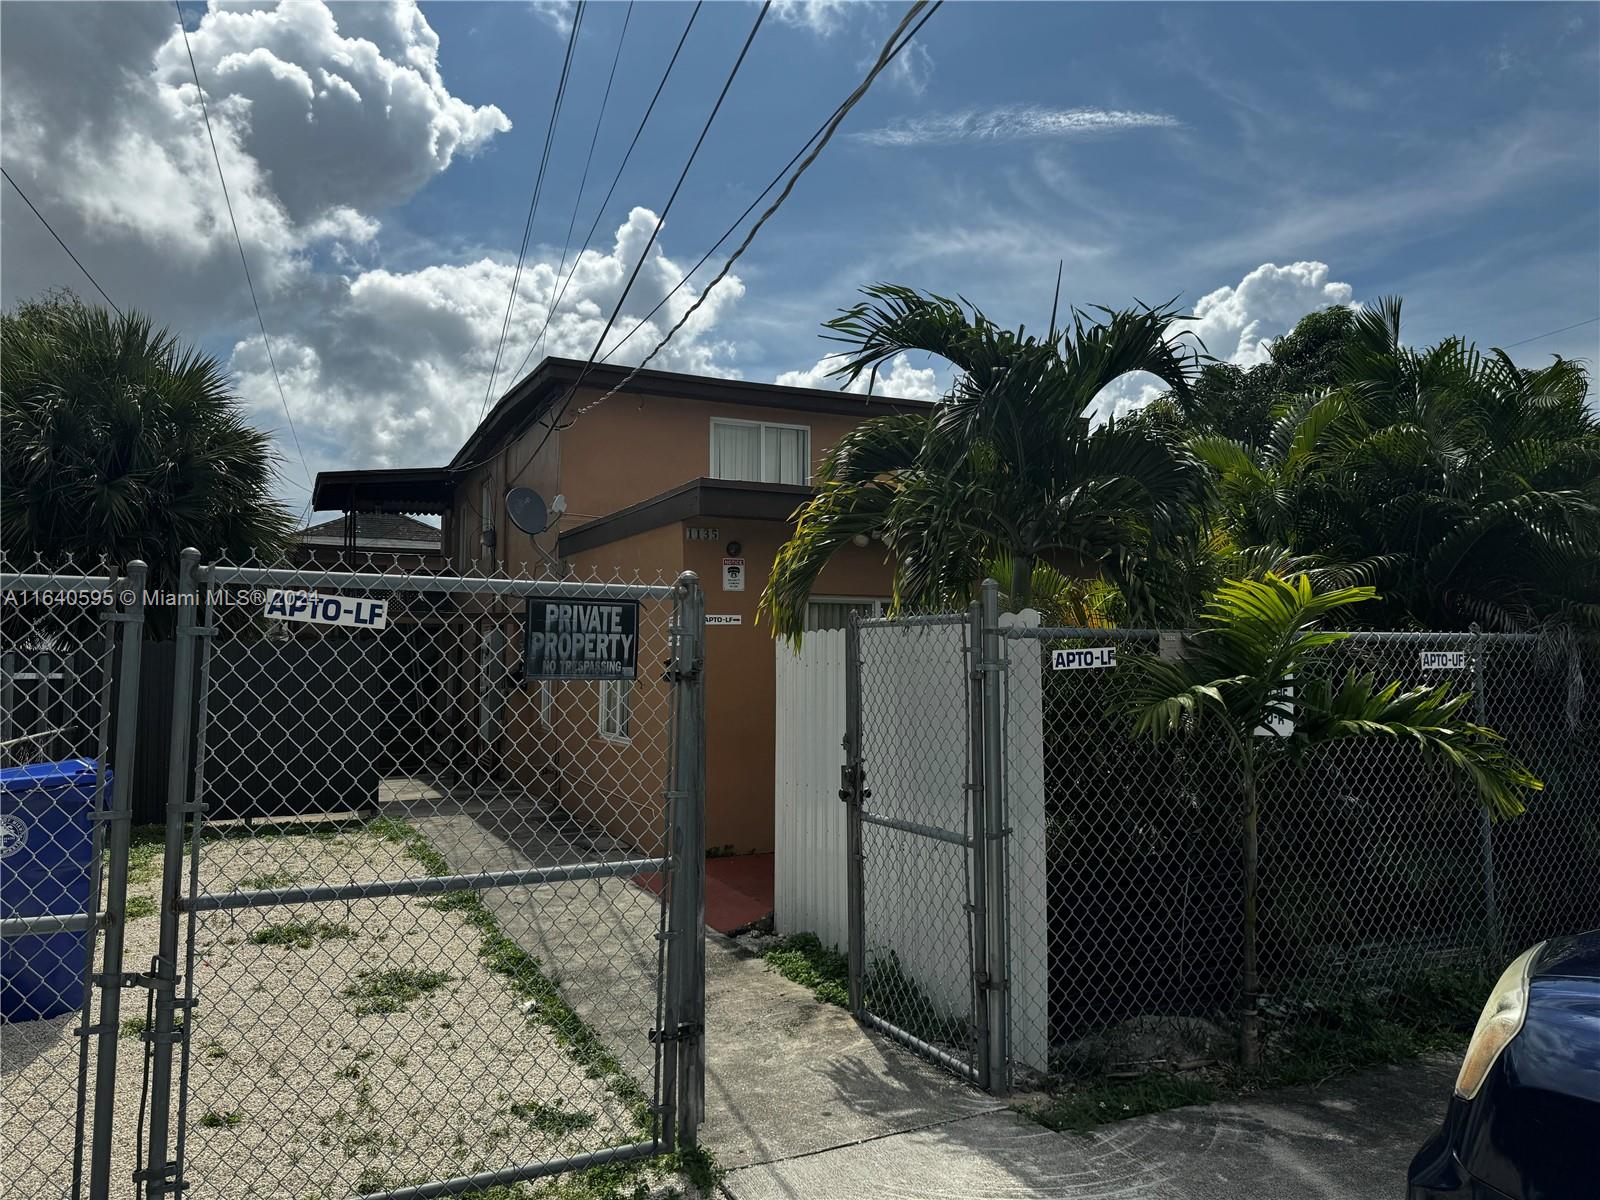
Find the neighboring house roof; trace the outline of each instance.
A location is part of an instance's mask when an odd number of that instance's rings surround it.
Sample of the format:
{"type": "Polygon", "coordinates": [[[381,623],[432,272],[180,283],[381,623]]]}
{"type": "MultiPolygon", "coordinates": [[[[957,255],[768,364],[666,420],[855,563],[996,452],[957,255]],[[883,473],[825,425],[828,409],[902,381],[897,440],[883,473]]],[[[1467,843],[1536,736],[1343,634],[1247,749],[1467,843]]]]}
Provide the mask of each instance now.
{"type": "MultiPolygon", "coordinates": [[[[356,548],[436,553],[441,549],[441,530],[409,516],[393,513],[361,512],[356,514],[356,548]]],[[[345,518],[340,517],[300,530],[297,536],[298,543],[307,546],[323,546],[343,548],[345,544],[345,518]]]]}
{"type": "Polygon", "coordinates": [[[557,552],[563,555],[577,553],[671,523],[694,518],[744,519],[786,521],[816,493],[808,486],[739,481],[701,477],[645,500],[561,533],[557,552]]]}

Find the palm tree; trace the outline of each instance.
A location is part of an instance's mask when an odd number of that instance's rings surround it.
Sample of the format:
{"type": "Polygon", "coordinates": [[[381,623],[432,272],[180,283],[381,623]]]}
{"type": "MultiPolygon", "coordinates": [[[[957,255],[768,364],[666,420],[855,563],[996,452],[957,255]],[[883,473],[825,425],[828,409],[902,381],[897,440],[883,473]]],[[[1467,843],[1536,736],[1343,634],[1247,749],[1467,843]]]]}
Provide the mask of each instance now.
{"type": "Polygon", "coordinates": [[[1236,772],[1241,816],[1243,881],[1241,1063],[1249,1070],[1261,1065],[1257,944],[1257,862],[1259,801],[1263,785],[1283,766],[1299,763],[1332,743],[1360,738],[1402,741],[1473,785],[1480,801],[1494,818],[1512,817],[1524,811],[1523,794],[1542,788],[1541,782],[1504,749],[1499,735],[1462,717],[1471,694],[1450,695],[1448,687],[1405,689],[1397,682],[1379,686],[1372,675],[1347,674],[1335,682],[1331,649],[1350,634],[1320,627],[1336,611],[1377,597],[1371,586],[1319,589],[1304,574],[1288,579],[1269,574],[1262,579],[1230,581],[1215,592],[1181,660],[1138,657],[1130,699],[1135,735],[1158,741],[1188,733],[1221,737],[1236,772]]]}
{"type": "Polygon", "coordinates": [[[1019,607],[1029,602],[1036,565],[1046,563],[1070,575],[1127,578],[1145,547],[1194,501],[1203,480],[1191,458],[1146,429],[1089,419],[1096,396],[1111,383],[1130,372],[1150,372],[1176,391],[1186,390],[1197,357],[1172,333],[1177,317],[1170,307],[1100,310],[1100,321],[1074,310],[1069,327],[1041,338],[1000,328],[972,305],[899,286],[878,285],[862,289],[868,298],[826,323],[834,339],[850,345],[834,373],[849,383],[903,352],[921,351],[943,358],[957,373],[948,396],[927,412],[890,415],[864,422],[832,448],[818,473],[816,497],[799,511],[796,531],[779,554],[761,605],[781,635],[799,637],[812,587],[833,553],[859,536],[880,536],[896,559],[894,597],[897,608],[962,601],[984,576],[985,563],[1003,554],[1010,565],[1008,596],[1019,607]]]}
{"type": "Polygon", "coordinates": [[[291,513],[273,498],[274,455],[268,434],[247,424],[218,361],[181,345],[175,336],[135,312],[119,318],[62,292],[0,315],[0,423],[4,429],[0,455],[0,548],[12,564],[108,561],[116,566],[138,557],[149,563],[153,581],[171,582],[181,549],[190,545],[238,560],[276,554],[286,547],[295,525],[291,513]]]}
{"type": "Polygon", "coordinates": [[[1385,598],[1374,620],[1449,629],[1477,622],[1494,629],[1531,629],[1549,621],[1600,630],[1600,420],[1587,405],[1588,375],[1582,364],[1558,358],[1546,368],[1522,369],[1499,349],[1486,355],[1455,337],[1418,351],[1400,341],[1400,300],[1391,298],[1358,314],[1345,340],[1333,388],[1320,395],[1285,398],[1270,437],[1258,447],[1219,436],[1199,437],[1192,449],[1216,474],[1224,522],[1240,544],[1268,543],[1333,560],[1382,562],[1385,598]]]}

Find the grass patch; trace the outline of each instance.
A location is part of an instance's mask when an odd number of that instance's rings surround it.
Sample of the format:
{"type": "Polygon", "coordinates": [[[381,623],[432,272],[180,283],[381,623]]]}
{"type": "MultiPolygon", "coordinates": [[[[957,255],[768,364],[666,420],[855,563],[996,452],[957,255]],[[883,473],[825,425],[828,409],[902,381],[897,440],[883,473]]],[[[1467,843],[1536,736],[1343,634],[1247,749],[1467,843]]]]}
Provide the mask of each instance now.
{"type": "Polygon", "coordinates": [[[789,936],[763,953],[762,957],[772,968],[787,979],[811,990],[817,1000],[843,1007],[849,1007],[848,961],[846,955],[837,950],[823,946],[813,933],[801,933],[789,936]]]}
{"type": "Polygon", "coordinates": [[[1040,1124],[1057,1131],[1084,1131],[1105,1123],[1197,1104],[1211,1103],[1222,1093],[1217,1082],[1203,1078],[1153,1075],[1142,1079],[1092,1083],[1055,1094],[1042,1107],[1022,1110],[1040,1124]]]}
{"type": "Polygon", "coordinates": [[[1268,1012],[1265,1067],[1256,1073],[1225,1064],[1198,1075],[1154,1073],[1132,1080],[1086,1080],[1062,1084],[1043,1104],[1021,1107],[1024,1114],[1052,1129],[1082,1131],[1104,1123],[1226,1098],[1235,1098],[1282,1086],[1317,1084],[1357,1071],[1408,1061],[1425,1054],[1462,1051],[1492,980],[1477,970],[1452,970],[1421,975],[1379,997],[1348,998],[1321,1004],[1302,1004],[1289,1011],[1268,1012]]]}
{"type": "MultiPolygon", "coordinates": [[[[143,1039],[152,1028],[145,1017],[131,1017],[122,1019],[119,1026],[120,1037],[124,1039],[143,1039]]],[[[184,1027],[184,1018],[182,1014],[175,1014],[174,1021],[174,1032],[181,1032],[184,1027]]]]}
{"type": "Polygon", "coordinates": [[[593,1114],[575,1111],[561,1103],[549,1104],[539,1101],[512,1103],[507,1110],[508,1115],[521,1119],[538,1131],[553,1136],[562,1136],[590,1128],[597,1122],[593,1114]]]}
{"type": "Polygon", "coordinates": [[[159,825],[136,826],[131,832],[129,855],[128,881],[131,886],[159,881],[162,872],[165,835],[164,827],[159,825]]]}
{"type": "Polygon", "coordinates": [[[127,898],[125,912],[125,920],[130,921],[155,916],[159,908],[157,901],[149,896],[135,895],[127,898]]]}
{"type": "Polygon", "coordinates": [[[319,941],[355,939],[356,932],[345,925],[319,920],[307,921],[297,920],[285,922],[268,924],[252,932],[247,940],[254,945],[303,949],[309,949],[319,941]]]}
{"type": "Polygon", "coordinates": [[[299,881],[299,875],[283,870],[276,871],[245,877],[239,880],[237,888],[247,890],[263,890],[289,887],[299,881]]]}
{"type": "Polygon", "coordinates": [[[406,968],[392,968],[378,971],[362,971],[357,973],[357,982],[344,989],[343,996],[356,1001],[354,1011],[356,1015],[389,1014],[402,1012],[408,1004],[452,981],[453,977],[444,972],[406,968]]]}
{"type": "Polygon", "coordinates": [[[235,1128],[242,1124],[244,1118],[242,1113],[237,1111],[208,1111],[199,1118],[199,1125],[203,1128],[213,1129],[224,1128],[235,1128]]]}

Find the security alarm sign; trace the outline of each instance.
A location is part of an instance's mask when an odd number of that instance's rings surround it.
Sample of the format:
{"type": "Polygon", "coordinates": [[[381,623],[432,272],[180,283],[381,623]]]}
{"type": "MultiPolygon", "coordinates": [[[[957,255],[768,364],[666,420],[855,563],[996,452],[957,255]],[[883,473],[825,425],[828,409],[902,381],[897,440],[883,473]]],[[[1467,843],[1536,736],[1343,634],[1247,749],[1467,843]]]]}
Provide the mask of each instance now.
{"type": "Polygon", "coordinates": [[[631,600],[579,600],[533,596],[527,600],[523,679],[635,679],[637,672],[639,602],[631,600]]]}
{"type": "Polygon", "coordinates": [[[745,590],[745,559],[741,557],[727,557],[722,560],[723,590],[727,592],[741,592],[745,590]]]}

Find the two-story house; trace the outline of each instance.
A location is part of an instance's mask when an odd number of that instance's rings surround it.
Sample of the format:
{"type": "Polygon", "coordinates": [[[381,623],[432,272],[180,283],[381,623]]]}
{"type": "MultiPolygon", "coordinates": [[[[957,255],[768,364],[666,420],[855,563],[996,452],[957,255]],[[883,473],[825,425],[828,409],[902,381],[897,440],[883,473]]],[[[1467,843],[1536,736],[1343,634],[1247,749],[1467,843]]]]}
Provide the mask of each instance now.
{"type": "MultiPolygon", "coordinates": [[[[313,502],[318,510],[432,514],[442,517],[442,549],[447,568],[460,572],[569,573],[577,578],[670,580],[685,569],[696,571],[706,592],[707,637],[707,843],[739,852],[769,852],[773,844],[774,648],[769,627],[757,625],[757,606],[776,552],[792,531],[792,514],[811,494],[812,473],[828,448],[866,417],[926,407],[924,403],[649,370],[634,374],[617,394],[601,399],[629,375],[626,368],[550,358],[506,392],[448,464],[438,468],[320,473],[313,502]],[[530,487],[563,513],[549,530],[530,537],[507,518],[506,495],[514,487],[530,487]]],[[[881,543],[848,546],[830,563],[819,581],[809,623],[814,628],[838,627],[852,609],[877,613],[890,593],[891,567],[881,543]]],[[[568,714],[568,726],[552,735],[551,753],[581,754],[586,739],[611,743],[628,738],[628,688],[603,685],[595,714],[568,714]]]]}

